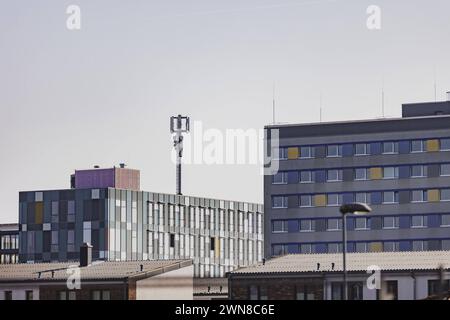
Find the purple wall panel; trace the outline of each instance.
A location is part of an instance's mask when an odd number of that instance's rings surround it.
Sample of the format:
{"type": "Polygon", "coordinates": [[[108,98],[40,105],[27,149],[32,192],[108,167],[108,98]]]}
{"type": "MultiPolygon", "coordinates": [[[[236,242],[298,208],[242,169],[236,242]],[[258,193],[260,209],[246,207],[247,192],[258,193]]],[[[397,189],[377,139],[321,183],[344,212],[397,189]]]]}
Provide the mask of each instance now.
{"type": "Polygon", "coordinates": [[[115,187],[115,171],[114,167],[109,169],[103,169],[83,170],[75,172],[75,188],[102,188],[115,187]]]}

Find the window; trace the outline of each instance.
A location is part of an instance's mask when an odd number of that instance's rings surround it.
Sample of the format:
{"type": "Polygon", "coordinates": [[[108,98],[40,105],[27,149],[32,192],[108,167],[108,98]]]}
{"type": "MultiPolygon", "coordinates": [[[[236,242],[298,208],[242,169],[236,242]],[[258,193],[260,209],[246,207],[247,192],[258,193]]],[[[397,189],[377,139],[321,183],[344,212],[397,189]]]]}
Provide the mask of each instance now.
{"type": "Polygon", "coordinates": [[[327,222],[327,229],[328,231],[332,231],[341,230],[342,228],[342,219],[328,219],[327,222]]]}
{"type": "MultiPolygon", "coordinates": [[[[398,282],[395,280],[391,281],[387,281],[384,283],[385,291],[384,289],[385,295],[383,298],[383,299],[388,300],[398,300],[398,282]]],[[[377,290],[377,297],[379,300],[379,290],[377,290]]]]}
{"type": "Polygon", "coordinates": [[[356,202],[365,203],[370,203],[370,193],[367,193],[363,192],[361,193],[356,193],[355,196],[355,200],[356,202]]]}
{"type": "Polygon", "coordinates": [[[249,296],[250,294],[249,299],[252,300],[258,300],[259,298],[259,290],[258,286],[254,285],[251,285],[249,289],[249,296]]]}
{"type": "Polygon", "coordinates": [[[286,148],[281,147],[279,148],[274,148],[272,153],[274,156],[272,157],[276,160],[286,160],[287,158],[288,149],[286,148]]]}
{"type": "Polygon", "coordinates": [[[450,240],[448,239],[444,239],[446,240],[442,240],[441,245],[441,249],[444,250],[450,250],[450,240]]]}
{"type": "Polygon", "coordinates": [[[301,195],[300,198],[300,207],[311,207],[312,205],[312,196],[310,195],[301,195]]]}
{"type": "Polygon", "coordinates": [[[58,297],[59,295],[59,300],[76,300],[76,292],[74,291],[59,291],[58,297]]]}
{"type": "Polygon", "coordinates": [[[440,192],[440,200],[443,201],[450,201],[450,189],[441,189],[440,192]]]}
{"type": "Polygon", "coordinates": [[[362,217],[358,217],[360,218],[355,218],[355,229],[359,230],[363,230],[368,229],[368,218],[362,217]]]}
{"type": "MultiPolygon", "coordinates": [[[[362,300],[363,298],[363,283],[361,282],[349,282],[348,285],[348,299],[351,300],[362,300]]],[[[344,287],[342,283],[337,282],[333,282],[331,285],[332,300],[342,300],[344,295],[344,287]]]]}
{"type": "Polygon", "coordinates": [[[366,155],[370,154],[370,144],[362,143],[359,143],[355,144],[355,155],[357,156],[366,155]]]}
{"type": "Polygon", "coordinates": [[[338,169],[327,170],[327,181],[329,182],[338,181],[342,181],[342,179],[343,171],[338,169]]]}
{"type": "Polygon", "coordinates": [[[383,251],[388,252],[394,252],[399,251],[399,242],[391,241],[387,241],[389,242],[384,242],[383,249],[383,251]]]}
{"type": "Polygon", "coordinates": [[[91,293],[91,300],[110,300],[110,291],[108,290],[92,290],[91,293]]]}
{"type": "Polygon", "coordinates": [[[281,245],[273,245],[272,250],[273,250],[273,254],[274,256],[283,255],[287,253],[287,246],[285,245],[279,244],[281,245]]]}
{"type": "Polygon", "coordinates": [[[313,158],[314,156],[314,149],[312,147],[308,146],[303,146],[305,147],[300,147],[300,158],[313,158]]]}
{"type": "Polygon", "coordinates": [[[393,154],[398,153],[398,142],[383,142],[383,154],[393,154]]]}
{"type": "Polygon", "coordinates": [[[342,244],[340,243],[329,243],[328,246],[328,253],[337,253],[342,252],[342,244]]]}
{"type": "Polygon", "coordinates": [[[426,177],[427,175],[427,166],[421,165],[414,165],[412,166],[411,167],[411,177],[415,178],[418,177],[426,177]]]}
{"type": "Polygon", "coordinates": [[[313,180],[313,172],[311,171],[300,171],[300,183],[311,183],[313,180]]]}
{"type": "Polygon", "coordinates": [[[411,227],[414,228],[421,228],[426,227],[426,216],[422,215],[413,215],[411,221],[411,227]]]}
{"type": "Polygon", "coordinates": [[[272,206],[274,208],[287,208],[287,197],[283,196],[274,196],[272,200],[273,201],[272,206]]]}
{"type": "Polygon", "coordinates": [[[443,176],[450,176],[450,164],[441,164],[440,169],[440,175],[443,176]]]}
{"type": "Polygon", "coordinates": [[[4,300],[12,300],[12,291],[4,291],[4,300]]]}
{"type": "Polygon", "coordinates": [[[368,252],[368,247],[367,243],[361,242],[357,242],[355,245],[355,251],[358,252],[368,252]]]}
{"type": "Polygon", "coordinates": [[[356,168],[355,171],[355,180],[367,180],[369,176],[369,170],[366,168],[356,168]]]}
{"type": "Polygon", "coordinates": [[[311,232],[315,230],[315,221],[310,219],[305,219],[300,221],[300,231],[303,232],[311,232]]]}
{"type": "Polygon", "coordinates": [[[272,232],[275,233],[279,233],[288,232],[287,223],[287,221],[283,221],[279,220],[280,221],[273,221],[272,224],[272,232]]]}
{"type": "Polygon", "coordinates": [[[170,234],[170,247],[173,248],[175,247],[175,236],[174,234],[170,234]]]}
{"type": "Polygon", "coordinates": [[[300,252],[303,254],[309,254],[313,253],[313,252],[312,248],[313,249],[311,244],[301,244],[300,247],[300,252]]]}
{"type": "Polygon", "coordinates": [[[411,202],[426,202],[427,200],[427,191],[425,190],[413,190],[411,193],[411,202]]]}
{"type": "Polygon", "coordinates": [[[387,192],[383,192],[383,203],[386,204],[398,203],[398,192],[392,191],[385,191],[387,192]]]}
{"type": "Polygon", "coordinates": [[[416,241],[413,241],[412,243],[413,251],[426,251],[427,249],[427,242],[425,241],[420,240],[416,241]]]}
{"type": "Polygon", "coordinates": [[[441,226],[450,226],[450,214],[443,214],[441,217],[441,226]]]}
{"type": "Polygon", "coordinates": [[[398,178],[398,167],[384,167],[383,170],[383,179],[393,179],[398,178]]]}
{"type": "Polygon", "coordinates": [[[450,138],[443,138],[445,139],[440,139],[440,150],[443,151],[450,151],[450,138]]]}
{"type": "Polygon", "coordinates": [[[328,146],[327,147],[327,157],[341,157],[342,155],[342,146],[340,145],[330,145],[328,146]]]}
{"type": "Polygon", "coordinates": [[[304,284],[306,285],[297,285],[296,288],[296,300],[315,300],[315,293],[314,295],[315,288],[312,286],[308,285],[304,284]]]}
{"type": "Polygon", "coordinates": [[[26,290],[25,295],[25,299],[28,300],[33,300],[33,290],[26,290]]]}
{"type": "Polygon", "coordinates": [[[399,217],[383,217],[383,228],[386,229],[394,229],[399,228],[399,217]]]}
{"type": "Polygon", "coordinates": [[[272,182],[274,184],[286,184],[287,182],[287,172],[279,172],[272,176],[272,182]]]}
{"type": "Polygon", "coordinates": [[[423,152],[425,151],[424,142],[423,140],[412,140],[411,143],[411,152],[414,153],[419,152],[423,152]]]}
{"type": "Polygon", "coordinates": [[[450,289],[450,280],[444,280],[442,284],[440,280],[428,280],[428,294],[429,296],[436,295],[448,292],[450,289]]]}
{"type": "Polygon", "coordinates": [[[343,203],[342,199],[344,197],[340,194],[328,194],[327,197],[327,206],[337,206],[343,203]]]}
{"type": "Polygon", "coordinates": [[[51,221],[53,223],[58,223],[59,207],[59,202],[57,201],[52,201],[51,221]]]}

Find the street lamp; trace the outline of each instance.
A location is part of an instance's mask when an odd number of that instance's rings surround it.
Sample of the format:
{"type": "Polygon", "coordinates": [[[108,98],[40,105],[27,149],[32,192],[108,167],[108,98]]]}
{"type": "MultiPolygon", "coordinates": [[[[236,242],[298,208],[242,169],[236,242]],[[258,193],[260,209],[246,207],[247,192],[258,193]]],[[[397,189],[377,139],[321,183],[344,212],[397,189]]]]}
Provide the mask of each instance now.
{"type": "Polygon", "coordinates": [[[340,211],[342,215],[342,219],[343,241],[343,264],[344,296],[344,300],[348,300],[347,272],[346,267],[347,240],[347,232],[346,219],[346,215],[350,213],[356,215],[364,215],[371,212],[371,208],[367,204],[363,203],[351,203],[347,204],[343,204],[340,208],[340,211]]]}

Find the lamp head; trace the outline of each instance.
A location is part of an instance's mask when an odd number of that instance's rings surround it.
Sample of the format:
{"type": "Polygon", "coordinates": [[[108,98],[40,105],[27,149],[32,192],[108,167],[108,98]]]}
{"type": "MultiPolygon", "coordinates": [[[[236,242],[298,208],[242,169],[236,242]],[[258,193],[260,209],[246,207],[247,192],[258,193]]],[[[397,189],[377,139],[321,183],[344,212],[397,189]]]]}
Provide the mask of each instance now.
{"type": "Polygon", "coordinates": [[[348,204],[343,204],[340,208],[340,212],[343,214],[351,213],[357,215],[364,215],[372,211],[371,210],[371,209],[367,204],[363,203],[350,203],[348,204]]]}

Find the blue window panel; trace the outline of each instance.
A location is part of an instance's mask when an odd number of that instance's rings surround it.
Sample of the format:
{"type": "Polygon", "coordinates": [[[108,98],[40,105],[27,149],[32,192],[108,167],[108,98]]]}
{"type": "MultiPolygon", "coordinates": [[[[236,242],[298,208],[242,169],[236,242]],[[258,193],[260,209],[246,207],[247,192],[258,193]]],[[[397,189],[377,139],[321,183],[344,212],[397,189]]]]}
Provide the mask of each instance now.
{"type": "Polygon", "coordinates": [[[410,228],[411,224],[411,217],[409,216],[400,216],[399,219],[399,228],[402,229],[406,229],[410,228]]]}
{"type": "Polygon", "coordinates": [[[319,243],[321,244],[316,244],[315,247],[315,253],[327,253],[327,245],[324,243],[319,243]]]}
{"type": "Polygon", "coordinates": [[[355,228],[354,218],[351,218],[347,217],[346,220],[347,230],[354,230],[355,228]]]}
{"type": "Polygon", "coordinates": [[[371,195],[371,204],[376,205],[381,204],[382,202],[382,193],[380,192],[372,192],[371,195]]]}
{"type": "Polygon", "coordinates": [[[288,220],[288,232],[290,233],[299,232],[299,221],[297,220],[288,220]]]}
{"type": "Polygon", "coordinates": [[[322,183],[326,181],[326,171],[324,170],[317,170],[314,175],[315,177],[315,182],[318,183],[322,183]]]}
{"type": "Polygon", "coordinates": [[[370,143],[370,153],[373,155],[381,154],[382,152],[382,146],[381,142],[377,142],[373,143],[370,143]]]}
{"type": "Polygon", "coordinates": [[[429,228],[435,228],[440,227],[440,216],[438,215],[429,215],[427,219],[427,223],[429,228]]]}
{"type": "Polygon", "coordinates": [[[347,252],[351,252],[349,253],[355,252],[355,244],[354,242],[351,242],[347,243],[347,252]]]}
{"type": "Polygon", "coordinates": [[[299,182],[299,176],[297,171],[291,171],[287,173],[288,179],[287,177],[288,183],[289,184],[295,184],[299,182]]]}
{"type": "Polygon", "coordinates": [[[353,144],[344,144],[342,147],[342,155],[345,157],[349,157],[353,156],[353,144]]]}
{"type": "Polygon", "coordinates": [[[400,241],[399,244],[399,250],[402,251],[410,251],[412,250],[412,246],[410,241],[400,241]]]}
{"type": "Polygon", "coordinates": [[[299,253],[299,245],[297,244],[289,244],[287,247],[289,255],[290,254],[295,254],[299,253]]]}
{"type": "Polygon", "coordinates": [[[399,144],[399,153],[402,154],[406,154],[410,153],[410,141],[400,141],[399,144]]]}
{"type": "Polygon", "coordinates": [[[346,203],[350,203],[354,202],[354,197],[353,193],[344,193],[343,196],[343,202],[346,203]]]}
{"type": "Polygon", "coordinates": [[[410,166],[399,166],[399,178],[401,179],[410,178],[410,166]]]}

